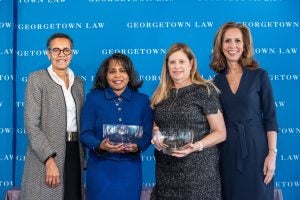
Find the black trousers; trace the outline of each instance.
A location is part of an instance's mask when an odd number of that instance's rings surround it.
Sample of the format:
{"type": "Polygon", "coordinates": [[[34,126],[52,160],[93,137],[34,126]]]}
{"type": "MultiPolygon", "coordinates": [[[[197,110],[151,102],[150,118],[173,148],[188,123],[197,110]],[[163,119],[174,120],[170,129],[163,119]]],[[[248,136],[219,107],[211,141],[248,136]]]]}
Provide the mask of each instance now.
{"type": "Polygon", "coordinates": [[[64,200],[82,200],[81,195],[81,174],[80,159],[79,146],[78,141],[67,141],[66,144],[66,153],[64,171],[64,200]]]}

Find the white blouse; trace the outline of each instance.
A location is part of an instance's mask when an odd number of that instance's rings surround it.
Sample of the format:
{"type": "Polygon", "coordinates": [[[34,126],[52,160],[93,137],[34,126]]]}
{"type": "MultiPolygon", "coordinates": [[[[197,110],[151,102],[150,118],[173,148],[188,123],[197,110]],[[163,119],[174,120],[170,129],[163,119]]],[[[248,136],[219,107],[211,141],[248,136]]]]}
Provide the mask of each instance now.
{"type": "Polygon", "coordinates": [[[52,65],[50,65],[47,69],[51,77],[57,84],[61,85],[64,95],[66,104],[67,114],[67,131],[74,132],[78,131],[77,130],[76,115],[76,107],[75,102],[71,93],[71,88],[74,82],[74,74],[72,70],[68,68],[67,70],[69,81],[69,86],[67,89],[64,80],[61,79],[53,70],[52,65]]]}

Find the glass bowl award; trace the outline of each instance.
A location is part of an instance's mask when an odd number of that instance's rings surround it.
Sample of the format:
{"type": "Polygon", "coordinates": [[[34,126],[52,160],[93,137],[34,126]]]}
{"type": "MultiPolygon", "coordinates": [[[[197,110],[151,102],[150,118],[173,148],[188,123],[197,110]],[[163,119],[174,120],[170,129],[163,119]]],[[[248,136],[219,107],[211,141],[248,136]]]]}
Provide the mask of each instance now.
{"type": "Polygon", "coordinates": [[[109,143],[114,145],[121,144],[125,144],[123,145],[130,144],[136,144],[138,140],[142,137],[143,133],[143,128],[142,126],[132,125],[109,124],[103,124],[103,137],[108,139],[109,143]]]}
{"type": "Polygon", "coordinates": [[[163,149],[163,152],[166,154],[172,154],[174,150],[181,150],[185,148],[189,143],[193,143],[193,131],[189,130],[163,130],[165,131],[161,131],[161,135],[163,142],[163,143],[167,145],[167,147],[163,149]]]}

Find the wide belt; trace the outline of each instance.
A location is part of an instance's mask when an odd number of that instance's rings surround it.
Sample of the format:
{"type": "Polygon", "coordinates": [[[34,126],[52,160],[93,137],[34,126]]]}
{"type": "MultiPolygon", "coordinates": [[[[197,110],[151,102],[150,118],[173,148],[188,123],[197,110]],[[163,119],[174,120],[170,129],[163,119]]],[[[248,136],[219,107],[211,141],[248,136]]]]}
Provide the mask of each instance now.
{"type": "Polygon", "coordinates": [[[67,131],[66,134],[66,141],[70,142],[71,141],[78,141],[78,132],[73,132],[67,131]]]}
{"type": "Polygon", "coordinates": [[[253,122],[249,123],[241,124],[243,123],[237,123],[229,125],[227,125],[227,128],[235,128],[237,132],[238,136],[238,141],[237,139],[238,145],[237,143],[238,149],[236,153],[236,165],[237,169],[241,172],[243,172],[244,168],[244,160],[248,155],[248,151],[246,139],[246,132],[245,130],[247,126],[256,125],[260,126],[263,124],[259,122],[253,122]]]}

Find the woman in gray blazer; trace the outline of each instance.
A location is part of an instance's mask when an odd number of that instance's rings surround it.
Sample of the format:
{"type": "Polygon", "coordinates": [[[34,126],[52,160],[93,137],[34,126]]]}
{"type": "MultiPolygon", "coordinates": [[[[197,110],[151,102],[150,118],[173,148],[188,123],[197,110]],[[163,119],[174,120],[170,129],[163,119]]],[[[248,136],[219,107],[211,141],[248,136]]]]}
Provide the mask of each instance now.
{"type": "Polygon", "coordinates": [[[25,111],[24,115],[25,127],[28,138],[28,145],[21,188],[21,200],[53,199],[58,200],[79,200],[83,199],[83,181],[82,177],[83,161],[83,149],[78,141],[78,134],[80,130],[79,124],[79,120],[81,109],[84,99],[84,90],[82,80],[75,76],[73,72],[69,67],[72,56],[73,41],[68,35],[61,33],[56,33],[49,38],[47,42],[47,54],[51,63],[48,68],[37,71],[30,74],[28,80],[25,97],[25,111]]]}

